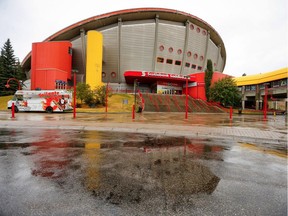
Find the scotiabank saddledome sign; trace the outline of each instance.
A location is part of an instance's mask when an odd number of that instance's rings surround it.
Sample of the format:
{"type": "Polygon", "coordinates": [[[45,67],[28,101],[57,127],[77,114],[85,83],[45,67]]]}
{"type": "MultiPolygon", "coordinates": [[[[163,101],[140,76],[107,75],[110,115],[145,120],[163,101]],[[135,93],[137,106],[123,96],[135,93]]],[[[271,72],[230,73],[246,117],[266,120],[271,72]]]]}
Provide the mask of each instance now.
{"type": "Polygon", "coordinates": [[[183,80],[187,79],[182,75],[176,74],[171,74],[160,72],[152,72],[142,71],[142,77],[155,77],[164,78],[179,79],[183,80]]]}

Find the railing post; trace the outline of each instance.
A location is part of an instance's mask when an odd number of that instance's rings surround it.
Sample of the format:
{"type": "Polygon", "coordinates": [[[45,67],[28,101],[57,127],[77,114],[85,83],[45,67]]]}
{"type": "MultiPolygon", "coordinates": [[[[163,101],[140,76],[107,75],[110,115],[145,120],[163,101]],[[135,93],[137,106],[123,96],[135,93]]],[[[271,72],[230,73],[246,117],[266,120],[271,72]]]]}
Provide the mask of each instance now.
{"type": "Polygon", "coordinates": [[[132,119],[135,119],[135,105],[133,103],[132,108],[132,119]]]}
{"type": "Polygon", "coordinates": [[[11,118],[15,118],[15,106],[13,101],[12,103],[12,107],[11,108],[12,114],[11,118]]]}

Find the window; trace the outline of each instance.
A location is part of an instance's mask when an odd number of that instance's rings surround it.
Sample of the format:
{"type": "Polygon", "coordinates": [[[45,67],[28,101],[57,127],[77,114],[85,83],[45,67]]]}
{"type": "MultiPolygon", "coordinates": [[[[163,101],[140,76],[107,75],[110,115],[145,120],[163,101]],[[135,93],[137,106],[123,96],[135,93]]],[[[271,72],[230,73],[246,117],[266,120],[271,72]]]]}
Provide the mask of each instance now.
{"type": "Polygon", "coordinates": [[[180,49],[178,49],[177,52],[180,56],[182,54],[182,50],[180,49]]]}
{"type": "Polygon", "coordinates": [[[287,79],[283,79],[281,80],[280,81],[280,86],[287,86],[287,79]]]}
{"type": "Polygon", "coordinates": [[[192,54],[191,51],[188,51],[187,54],[188,57],[191,57],[192,54]]]}
{"type": "Polygon", "coordinates": [[[68,52],[71,56],[72,54],[72,48],[70,46],[68,49],[68,52]]]}
{"type": "Polygon", "coordinates": [[[273,81],[272,83],[272,87],[279,87],[279,81],[273,81]]]}
{"type": "Polygon", "coordinates": [[[173,52],[173,48],[171,47],[168,49],[171,54],[173,52]]]}
{"type": "Polygon", "coordinates": [[[102,72],[102,78],[105,78],[106,77],[106,73],[104,72],[102,72]]]}
{"type": "Polygon", "coordinates": [[[256,90],[256,86],[254,85],[252,85],[250,89],[252,90],[250,91],[255,91],[256,90]]]}
{"type": "Polygon", "coordinates": [[[157,57],[157,63],[164,63],[164,58],[160,57],[157,57]]]}
{"type": "Polygon", "coordinates": [[[168,64],[173,64],[173,60],[171,59],[167,59],[166,62],[168,64]]]}
{"type": "Polygon", "coordinates": [[[186,62],[185,65],[185,67],[190,67],[190,63],[188,62],[186,62]]]}
{"type": "Polygon", "coordinates": [[[196,69],[196,65],[194,64],[193,63],[191,68],[193,69],[196,69]]]}
{"type": "Polygon", "coordinates": [[[164,46],[162,44],[160,47],[159,45],[159,50],[162,51],[164,50],[164,46]]]}
{"type": "Polygon", "coordinates": [[[204,60],[204,56],[200,56],[200,61],[203,61],[204,60]]]}
{"type": "Polygon", "coordinates": [[[207,33],[204,29],[202,32],[203,36],[206,36],[207,33]]]}
{"type": "Polygon", "coordinates": [[[195,53],[194,55],[194,59],[197,59],[198,58],[198,54],[195,53]]]}
{"type": "Polygon", "coordinates": [[[180,66],[181,65],[181,61],[177,60],[175,61],[175,65],[179,65],[180,66]]]}
{"type": "Polygon", "coordinates": [[[198,65],[197,70],[202,70],[202,68],[203,67],[199,66],[198,65]]]}
{"type": "Polygon", "coordinates": [[[190,24],[190,30],[194,30],[194,25],[192,24],[190,24]]]}
{"type": "Polygon", "coordinates": [[[251,90],[251,86],[250,85],[246,85],[248,86],[245,86],[245,91],[250,91],[251,90]]]}
{"type": "Polygon", "coordinates": [[[198,26],[196,31],[198,32],[196,33],[200,33],[200,28],[198,26]]]}
{"type": "Polygon", "coordinates": [[[116,73],[115,72],[111,72],[111,76],[112,78],[116,78],[116,73]]]}

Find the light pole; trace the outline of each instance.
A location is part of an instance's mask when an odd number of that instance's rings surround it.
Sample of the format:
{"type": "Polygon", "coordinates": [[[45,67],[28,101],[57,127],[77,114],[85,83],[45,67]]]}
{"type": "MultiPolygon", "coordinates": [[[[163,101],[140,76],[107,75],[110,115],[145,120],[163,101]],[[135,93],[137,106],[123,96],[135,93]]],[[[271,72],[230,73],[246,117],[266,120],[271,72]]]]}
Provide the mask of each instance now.
{"type": "Polygon", "coordinates": [[[108,108],[108,86],[109,82],[107,82],[106,89],[105,102],[105,111],[107,114],[108,108]]]}
{"type": "Polygon", "coordinates": [[[263,112],[265,122],[267,119],[267,101],[268,87],[268,83],[263,84],[265,85],[265,89],[264,100],[264,107],[263,112]]]}
{"type": "Polygon", "coordinates": [[[186,80],[186,86],[185,90],[186,88],[186,92],[185,107],[185,119],[189,118],[188,117],[188,78],[190,78],[190,76],[185,76],[186,80]]]}
{"type": "Polygon", "coordinates": [[[135,79],[134,82],[134,103],[132,109],[132,119],[135,119],[135,115],[136,101],[136,89],[137,81],[139,80],[135,79]]]}
{"type": "Polygon", "coordinates": [[[79,71],[77,70],[72,70],[73,74],[74,72],[73,77],[74,80],[73,81],[73,117],[75,120],[76,116],[76,73],[79,71]]]}

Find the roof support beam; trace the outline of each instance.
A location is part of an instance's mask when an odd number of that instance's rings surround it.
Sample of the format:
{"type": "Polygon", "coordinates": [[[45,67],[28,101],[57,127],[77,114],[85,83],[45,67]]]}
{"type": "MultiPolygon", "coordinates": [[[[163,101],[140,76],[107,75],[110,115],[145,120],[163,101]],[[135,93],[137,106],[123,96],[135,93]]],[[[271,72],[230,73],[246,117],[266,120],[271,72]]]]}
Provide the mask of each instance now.
{"type": "Polygon", "coordinates": [[[156,56],[158,48],[158,36],[159,20],[159,15],[156,15],[155,20],[155,29],[154,44],[153,58],[152,61],[152,70],[154,71],[156,70],[156,66],[155,64],[156,60],[156,56]]]}

